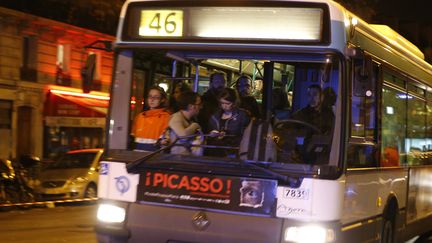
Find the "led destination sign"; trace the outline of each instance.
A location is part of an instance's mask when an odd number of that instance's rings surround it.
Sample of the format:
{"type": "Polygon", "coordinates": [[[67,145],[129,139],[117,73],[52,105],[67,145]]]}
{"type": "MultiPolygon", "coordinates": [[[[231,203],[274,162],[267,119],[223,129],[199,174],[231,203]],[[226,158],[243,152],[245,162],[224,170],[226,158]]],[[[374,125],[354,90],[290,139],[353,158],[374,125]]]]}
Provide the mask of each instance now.
{"type": "Polygon", "coordinates": [[[223,39],[234,40],[263,40],[317,42],[322,42],[329,31],[324,28],[327,24],[328,9],[324,7],[311,6],[303,7],[211,7],[147,8],[133,6],[129,9],[124,28],[125,29],[123,37],[124,40],[155,40],[162,39],[166,40],[193,39],[208,39],[219,40],[223,39]]]}
{"type": "Polygon", "coordinates": [[[165,37],[173,36],[177,37],[182,36],[183,32],[183,11],[165,10],[142,10],[141,13],[139,32],[139,36],[167,36],[165,37]]]}

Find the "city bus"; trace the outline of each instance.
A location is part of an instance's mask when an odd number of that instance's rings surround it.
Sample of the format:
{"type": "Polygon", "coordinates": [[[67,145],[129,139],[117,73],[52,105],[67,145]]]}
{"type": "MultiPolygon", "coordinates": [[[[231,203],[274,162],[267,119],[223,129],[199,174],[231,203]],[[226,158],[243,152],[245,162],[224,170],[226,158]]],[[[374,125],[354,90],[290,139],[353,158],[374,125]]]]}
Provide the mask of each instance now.
{"type": "Polygon", "coordinates": [[[187,1],[159,0],[127,0],[122,8],[114,47],[115,59],[107,125],[106,151],[99,170],[98,206],[96,232],[100,242],[384,242],[402,242],[415,237],[426,238],[432,229],[432,66],[426,62],[420,50],[388,26],[368,24],[335,2],[328,0],[241,0],[235,1],[205,0],[187,1]],[[131,128],[134,117],[144,109],[148,89],[156,85],[163,88],[172,99],[176,85],[185,84],[201,95],[209,88],[209,78],[214,73],[224,73],[228,87],[235,87],[238,76],[247,75],[252,79],[252,93],[259,106],[260,116],[252,119],[241,135],[238,146],[220,148],[235,151],[234,156],[214,156],[206,154],[206,133],[197,133],[203,139],[201,144],[177,144],[177,139],[153,152],[135,149],[131,128]],[[328,114],[320,119],[328,125],[326,129],[297,118],[296,114],[304,108],[311,107],[311,87],[315,87],[320,108],[312,111],[320,112],[325,108],[328,114]],[[170,154],[170,146],[202,147],[204,154],[170,154]],[[281,98],[288,101],[279,106],[281,98]]]}

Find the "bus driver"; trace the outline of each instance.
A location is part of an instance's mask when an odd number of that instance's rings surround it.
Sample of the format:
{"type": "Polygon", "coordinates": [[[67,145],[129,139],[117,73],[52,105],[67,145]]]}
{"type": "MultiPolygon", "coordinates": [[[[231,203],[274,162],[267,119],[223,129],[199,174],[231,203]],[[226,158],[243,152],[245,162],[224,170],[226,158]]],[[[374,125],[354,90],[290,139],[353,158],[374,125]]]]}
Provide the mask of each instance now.
{"type": "Polygon", "coordinates": [[[323,93],[322,89],[319,85],[313,84],[308,87],[307,93],[308,105],[305,107],[299,110],[293,114],[293,118],[297,120],[303,121],[320,129],[323,134],[327,133],[331,131],[335,118],[331,107],[323,105],[323,93]]]}

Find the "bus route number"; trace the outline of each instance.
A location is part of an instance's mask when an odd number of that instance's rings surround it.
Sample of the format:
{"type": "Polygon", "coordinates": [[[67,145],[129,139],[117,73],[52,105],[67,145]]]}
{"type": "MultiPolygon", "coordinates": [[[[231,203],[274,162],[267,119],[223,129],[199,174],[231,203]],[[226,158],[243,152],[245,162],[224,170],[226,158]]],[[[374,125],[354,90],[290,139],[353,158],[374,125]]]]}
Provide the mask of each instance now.
{"type": "Polygon", "coordinates": [[[175,10],[142,10],[141,13],[141,19],[139,29],[139,35],[145,37],[181,37],[183,32],[183,11],[175,10]]]}
{"type": "Polygon", "coordinates": [[[309,191],[305,189],[301,189],[285,188],[284,193],[284,197],[286,198],[293,199],[308,200],[309,198],[309,191]]]}

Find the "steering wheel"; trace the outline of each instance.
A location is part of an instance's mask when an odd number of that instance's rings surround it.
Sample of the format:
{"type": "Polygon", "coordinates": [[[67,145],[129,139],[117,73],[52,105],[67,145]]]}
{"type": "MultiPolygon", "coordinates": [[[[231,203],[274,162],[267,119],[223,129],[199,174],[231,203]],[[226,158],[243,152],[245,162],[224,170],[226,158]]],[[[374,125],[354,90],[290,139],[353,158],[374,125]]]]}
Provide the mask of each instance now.
{"type": "Polygon", "coordinates": [[[288,160],[288,161],[297,163],[298,161],[302,161],[309,138],[314,134],[320,135],[322,132],[318,127],[307,122],[295,119],[285,119],[287,120],[278,121],[274,126],[274,134],[275,132],[274,140],[280,154],[281,158],[288,160]],[[296,129],[292,129],[288,128],[288,124],[294,125],[298,125],[309,131],[300,131],[296,129]],[[300,147],[297,139],[301,139],[299,138],[303,136],[300,147]]]}
{"type": "Polygon", "coordinates": [[[322,134],[322,132],[318,127],[307,122],[295,119],[287,119],[285,120],[279,121],[275,124],[275,128],[278,129],[282,129],[284,124],[294,124],[303,126],[311,129],[314,133],[318,134],[322,134]]]}

